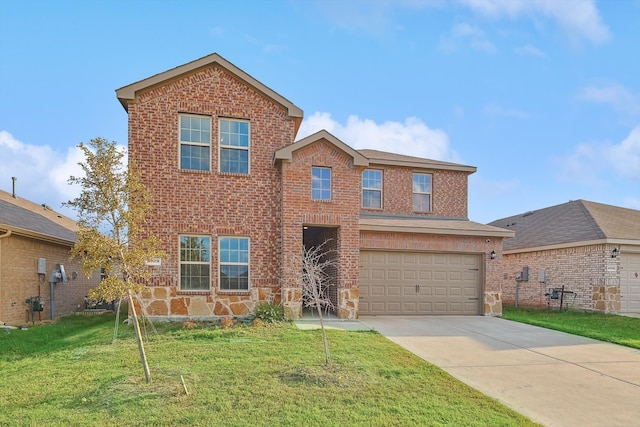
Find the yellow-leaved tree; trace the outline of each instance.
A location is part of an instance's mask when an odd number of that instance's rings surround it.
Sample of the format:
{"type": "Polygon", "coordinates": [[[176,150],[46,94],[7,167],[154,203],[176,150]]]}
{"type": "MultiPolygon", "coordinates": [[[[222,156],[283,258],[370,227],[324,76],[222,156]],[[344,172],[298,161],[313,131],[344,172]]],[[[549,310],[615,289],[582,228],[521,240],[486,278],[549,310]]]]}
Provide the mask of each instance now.
{"type": "Polygon", "coordinates": [[[145,234],[143,228],[151,207],[150,194],[140,179],[135,163],[131,161],[125,164],[125,149],[119,149],[115,142],[110,142],[102,138],[94,138],[87,144],[81,143],[77,146],[83,151],[84,161],[79,163],[85,176],[72,176],[68,179],[69,184],[78,184],[81,189],[80,196],[64,204],[71,207],[77,212],[79,229],[77,242],[72,250],[72,256],[81,259],[83,272],[89,277],[95,270],[104,269],[105,277],[96,288],[89,292],[90,299],[111,301],[128,298],[145,375],[147,382],[151,380],[134,304],[133,295],[143,291],[145,282],[150,278],[152,272],[146,261],[161,258],[165,255],[158,249],[159,243],[155,236],[145,234]]]}

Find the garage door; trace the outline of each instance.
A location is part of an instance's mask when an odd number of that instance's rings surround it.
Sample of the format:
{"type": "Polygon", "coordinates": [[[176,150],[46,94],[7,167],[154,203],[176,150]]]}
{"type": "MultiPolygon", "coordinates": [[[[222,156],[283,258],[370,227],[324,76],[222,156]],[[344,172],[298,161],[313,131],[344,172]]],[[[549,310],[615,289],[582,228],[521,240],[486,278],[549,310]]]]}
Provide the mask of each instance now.
{"type": "Polygon", "coordinates": [[[620,288],[621,304],[620,311],[623,313],[640,313],[640,253],[631,253],[623,251],[620,255],[621,259],[621,269],[620,288]]]}
{"type": "Polygon", "coordinates": [[[482,304],[481,256],[469,254],[441,253],[360,251],[360,293],[359,312],[363,315],[421,314],[448,315],[481,315],[482,304]]]}

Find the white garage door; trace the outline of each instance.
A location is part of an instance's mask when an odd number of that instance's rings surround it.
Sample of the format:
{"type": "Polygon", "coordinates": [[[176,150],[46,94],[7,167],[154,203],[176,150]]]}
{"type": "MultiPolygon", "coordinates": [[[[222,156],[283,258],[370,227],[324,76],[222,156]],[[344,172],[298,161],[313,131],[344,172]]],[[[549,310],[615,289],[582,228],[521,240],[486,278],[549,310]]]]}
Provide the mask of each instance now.
{"type": "Polygon", "coordinates": [[[621,307],[620,309],[621,313],[640,313],[640,253],[630,253],[623,250],[620,255],[621,259],[621,272],[620,285],[621,307]]]}
{"type": "Polygon", "coordinates": [[[359,312],[363,315],[421,314],[447,315],[481,315],[482,303],[481,256],[470,254],[364,251],[360,251],[360,291],[359,312]]]}

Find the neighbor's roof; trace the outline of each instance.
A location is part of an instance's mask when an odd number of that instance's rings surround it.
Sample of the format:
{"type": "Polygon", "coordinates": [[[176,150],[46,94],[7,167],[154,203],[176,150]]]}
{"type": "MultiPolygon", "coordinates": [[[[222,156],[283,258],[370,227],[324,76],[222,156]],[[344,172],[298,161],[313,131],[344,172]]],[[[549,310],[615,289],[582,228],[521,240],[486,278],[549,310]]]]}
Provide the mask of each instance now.
{"type": "Polygon", "coordinates": [[[504,238],[513,237],[514,233],[513,231],[478,223],[462,218],[430,218],[410,216],[375,214],[361,214],[359,222],[361,231],[401,232],[405,233],[424,234],[459,235],[465,236],[500,237],[504,238]]]}
{"type": "Polygon", "coordinates": [[[296,120],[296,130],[302,121],[303,111],[288,100],[231,63],[216,53],[209,55],[139,81],[128,85],[116,90],[116,95],[127,112],[129,102],[135,100],[136,94],[141,91],[164,84],[170,80],[180,78],[186,75],[211,66],[216,64],[235,76],[242,81],[251,86],[269,98],[285,107],[288,111],[289,116],[296,120]]]}
{"type": "Polygon", "coordinates": [[[0,231],[9,231],[13,234],[29,237],[50,242],[72,246],[77,239],[77,233],[78,227],[76,222],[45,205],[37,204],[19,197],[13,197],[10,193],[0,190],[0,231]]]}
{"type": "Polygon", "coordinates": [[[533,248],[562,245],[573,246],[577,243],[595,244],[599,242],[620,243],[640,243],[640,211],[582,200],[575,200],[570,202],[493,221],[489,225],[516,231],[515,238],[505,240],[504,247],[505,251],[527,248],[533,248]]]}
{"type": "Polygon", "coordinates": [[[359,152],[368,159],[370,164],[390,165],[397,166],[421,168],[452,170],[474,173],[477,169],[476,167],[454,163],[434,160],[417,157],[398,154],[368,149],[360,149],[359,152]]]}

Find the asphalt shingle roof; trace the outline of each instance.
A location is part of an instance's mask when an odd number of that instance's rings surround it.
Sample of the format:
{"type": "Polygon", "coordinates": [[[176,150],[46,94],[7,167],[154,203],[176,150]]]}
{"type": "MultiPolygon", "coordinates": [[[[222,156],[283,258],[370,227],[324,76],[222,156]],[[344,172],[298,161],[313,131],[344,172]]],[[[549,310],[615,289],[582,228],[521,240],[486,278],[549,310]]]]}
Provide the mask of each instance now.
{"type": "Polygon", "coordinates": [[[36,204],[27,200],[13,197],[8,193],[0,190],[0,227],[13,230],[17,233],[22,232],[26,232],[44,237],[48,237],[73,243],[77,238],[77,224],[72,220],[54,211],[48,207],[36,204]]]}
{"type": "Polygon", "coordinates": [[[576,200],[562,204],[516,215],[492,221],[489,225],[515,231],[515,237],[504,241],[504,250],[510,250],[606,239],[640,240],[640,211],[582,200],[576,200]]]}

